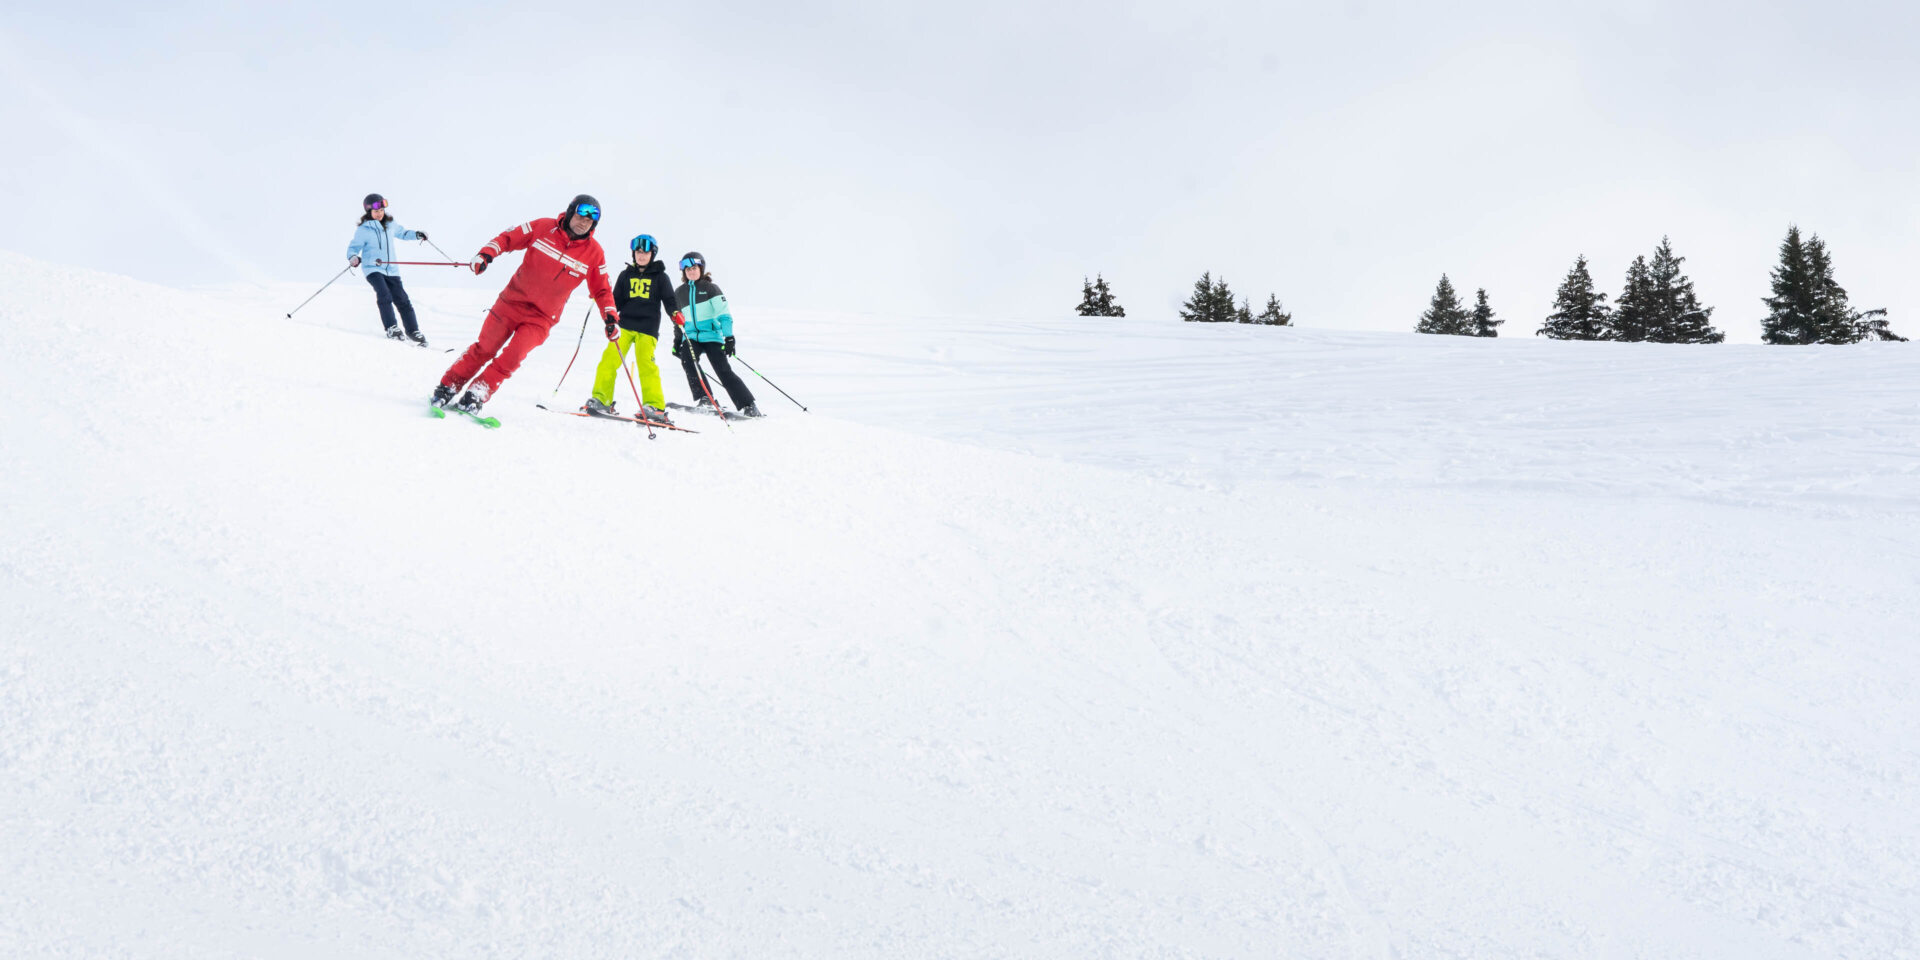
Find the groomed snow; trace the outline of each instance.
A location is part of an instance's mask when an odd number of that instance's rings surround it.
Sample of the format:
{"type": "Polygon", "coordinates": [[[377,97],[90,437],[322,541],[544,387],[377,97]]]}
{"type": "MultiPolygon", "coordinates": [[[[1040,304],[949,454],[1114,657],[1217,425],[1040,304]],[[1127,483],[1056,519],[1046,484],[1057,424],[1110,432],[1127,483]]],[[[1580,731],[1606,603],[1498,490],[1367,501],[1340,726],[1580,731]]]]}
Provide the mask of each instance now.
{"type": "MultiPolygon", "coordinates": [[[[500,283],[492,274],[442,290],[410,277],[434,351],[379,340],[366,286],[349,277],[288,322],[306,288],[175,291],[0,253],[0,956],[16,957],[1808,957],[1920,957],[1920,405],[1915,344],[1806,349],[1565,344],[1190,326],[1164,319],[959,319],[782,313],[739,302],[742,355],[815,408],[804,414],[754,379],[769,420],[648,441],[635,428],[538,411],[572,352],[581,304],[490,406],[502,430],[424,417],[423,398],[500,283]]],[[[584,354],[558,404],[582,401],[593,357],[584,354]]]]}

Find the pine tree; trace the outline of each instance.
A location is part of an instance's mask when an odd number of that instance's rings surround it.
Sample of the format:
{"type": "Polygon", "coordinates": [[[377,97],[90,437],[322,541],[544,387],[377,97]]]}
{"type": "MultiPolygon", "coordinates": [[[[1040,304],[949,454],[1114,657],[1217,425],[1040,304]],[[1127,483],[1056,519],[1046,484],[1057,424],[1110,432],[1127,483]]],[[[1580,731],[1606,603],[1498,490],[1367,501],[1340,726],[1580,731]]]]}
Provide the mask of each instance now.
{"type": "Polygon", "coordinates": [[[1080,317],[1104,316],[1094,285],[1083,278],[1083,295],[1082,300],[1076,308],[1076,312],[1080,317]]]}
{"type": "Polygon", "coordinates": [[[1580,256],[1560,286],[1555,299],[1555,312],[1548,316],[1536,336],[1567,340],[1600,340],[1609,338],[1612,310],[1606,305],[1607,295],[1596,290],[1584,256],[1580,256]]]}
{"type": "Polygon", "coordinates": [[[1093,315],[1112,317],[1125,317],[1125,308],[1117,303],[1108,284],[1102,276],[1097,275],[1093,286],[1095,305],[1099,312],[1093,315]]]}
{"type": "Polygon", "coordinates": [[[1628,268],[1624,288],[1615,303],[1608,339],[1630,342],[1648,341],[1652,320],[1652,282],[1646,258],[1640,255],[1628,268]]]}
{"type": "Polygon", "coordinates": [[[1814,315],[1819,337],[1818,342],[1832,344],[1856,343],[1872,335],[1878,339],[1889,339],[1895,337],[1886,326],[1885,310],[1856,311],[1851,307],[1847,291],[1837,283],[1831,258],[1824,243],[1816,234],[1807,241],[1807,256],[1815,286],[1814,315]]]}
{"type": "Polygon", "coordinates": [[[1246,324],[1251,324],[1254,320],[1254,316],[1250,308],[1250,300],[1243,299],[1239,307],[1236,309],[1234,318],[1235,322],[1246,324]]]}
{"type": "Polygon", "coordinates": [[[1718,343],[1724,341],[1724,334],[1713,327],[1711,321],[1712,308],[1699,304],[1692,281],[1680,271],[1685,259],[1674,254],[1669,240],[1664,237],[1647,268],[1651,297],[1647,340],[1669,343],[1718,343]]]}
{"type": "Polygon", "coordinates": [[[1284,310],[1276,295],[1271,294],[1262,312],[1255,318],[1254,322],[1261,325],[1291,326],[1293,317],[1284,310]]]}
{"type": "Polygon", "coordinates": [[[1505,322],[1496,318],[1490,306],[1487,294],[1483,287],[1477,290],[1476,305],[1472,312],[1469,323],[1471,336],[1486,338],[1498,337],[1497,328],[1505,322]]]}
{"type": "Polygon", "coordinates": [[[1762,340],[1769,344],[1805,344],[1819,342],[1822,330],[1816,303],[1818,281],[1808,249],[1796,225],[1790,227],[1780,249],[1780,264],[1772,273],[1772,296],[1762,300],[1770,310],[1762,322],[1762,340]]]}
{"type": "Polygon", "coordinates": [[[1238,310],[1235,303],[1236,297],[1224,277],[1215,281],[1210,306],[1210,314],[1209,318],[1211,322],[1234,322],[1238,320],[1238,310]]]}
{"type": "Polygon", "coordinates": [[[1417,333],[1449,335],[1470,335],[1471,330],[1469,313],[1462,306],[1448,275],[1442,275],[1428,309],[1421,317],[1416,329],[1417,333]]]}
{"type": "Polygon", "coordinates": [[[1226,307],[1222,308],[1222,293],[1227,290],[1224,280],[1215,282],[1208,271],[1195,283],[1194,290],[1180,312],[1181,320],[1191,322],[1228,322],[1234,318],[1230,292],[1226,293],[1226,307]]]}

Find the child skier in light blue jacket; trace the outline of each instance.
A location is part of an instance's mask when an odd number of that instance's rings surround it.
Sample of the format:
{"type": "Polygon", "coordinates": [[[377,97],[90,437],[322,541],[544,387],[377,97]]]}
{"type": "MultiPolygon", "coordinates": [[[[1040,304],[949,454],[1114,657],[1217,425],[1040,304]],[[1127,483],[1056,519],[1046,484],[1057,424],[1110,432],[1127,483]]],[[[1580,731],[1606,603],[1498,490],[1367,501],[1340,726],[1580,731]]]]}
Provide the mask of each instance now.
{"type": "Polygon", "coordinates": [[[386,200],[379,194],[369,194],[363,202],[363,215],[347,250],[350,265],[360,266],[366,279],[375,291],[382,322],[388,338],[402,341],[403,335],[395,319],[396,306],[404,327],[404,338],[422,347],[427,347],[427,341],[418,328],[414,310],[402,284],[397,266],[390,262],[396,259],[392,244],[394,239],[426,241],[427,233],[403,227],[391,218],[386,200]]]}

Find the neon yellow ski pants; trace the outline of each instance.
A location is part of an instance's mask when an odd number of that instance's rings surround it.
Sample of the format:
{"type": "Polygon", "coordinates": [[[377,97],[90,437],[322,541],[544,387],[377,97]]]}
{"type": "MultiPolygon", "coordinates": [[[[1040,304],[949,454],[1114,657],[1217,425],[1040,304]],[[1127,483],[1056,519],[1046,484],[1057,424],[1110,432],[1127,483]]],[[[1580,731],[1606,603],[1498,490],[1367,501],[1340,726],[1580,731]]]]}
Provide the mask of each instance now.
{"type": "Polygon", "coordinates": [[[597,370],[592,396],[601,403],[610,405],[614,403],[615,382],[624,363],[624,357],[629,348],[633,346],[643,404],[659,409],[664,408],[664,397],[658,366],[654,358],[657,341],[654,337],[621,328],[617,341],[608,343],[597,370]]]}

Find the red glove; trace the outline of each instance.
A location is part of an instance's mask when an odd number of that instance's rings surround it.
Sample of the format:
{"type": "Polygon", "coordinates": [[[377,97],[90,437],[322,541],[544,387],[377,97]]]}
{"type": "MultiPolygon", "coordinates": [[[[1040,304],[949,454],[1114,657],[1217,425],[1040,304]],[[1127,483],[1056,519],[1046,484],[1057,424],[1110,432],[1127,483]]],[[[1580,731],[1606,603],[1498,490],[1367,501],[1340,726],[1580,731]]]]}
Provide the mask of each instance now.
{"type": "Polygon", "coordinates": [[[684,319],[680,313],[677,311],[671,314],[671,320],[676,327],[684,327],[684,319]]]}

